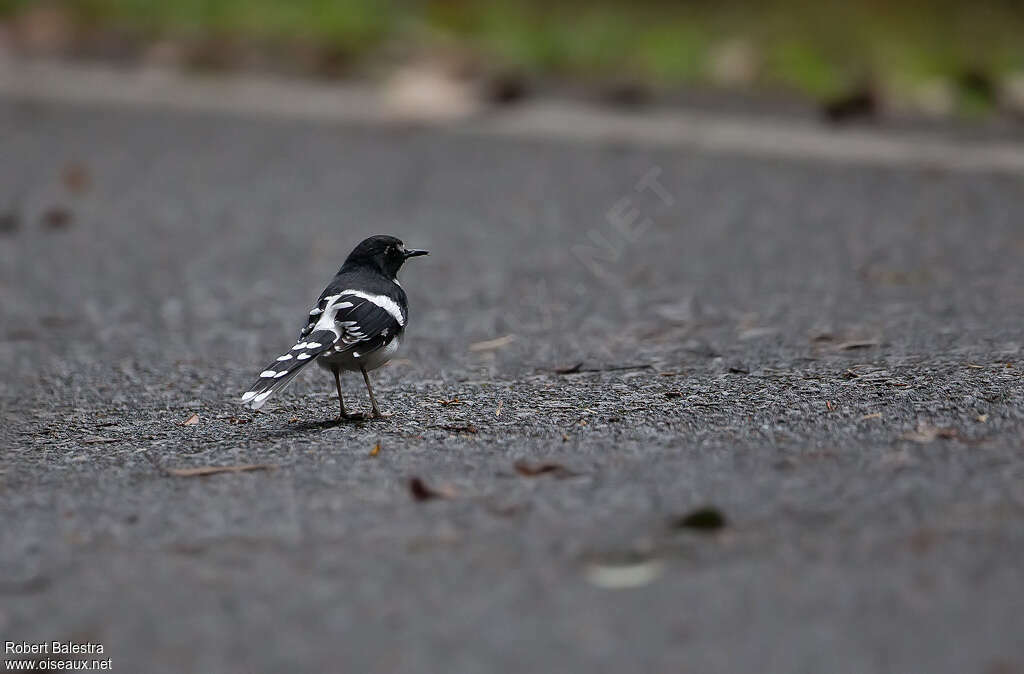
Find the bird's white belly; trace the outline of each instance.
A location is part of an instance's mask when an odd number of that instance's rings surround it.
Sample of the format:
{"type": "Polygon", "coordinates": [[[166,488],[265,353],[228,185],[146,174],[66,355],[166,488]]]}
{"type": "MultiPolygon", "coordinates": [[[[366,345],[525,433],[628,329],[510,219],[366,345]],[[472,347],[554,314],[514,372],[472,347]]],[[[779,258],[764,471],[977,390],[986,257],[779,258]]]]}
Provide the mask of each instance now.
{"type": "Polygon", "coordinates": [[[331,350],[320,356],[317,361],[320,366],[328,370],[336,367],[347,371],[373,370],[387,363],[398,351],[400,344],[400,338],[396,337],[384,347],[366,354],[360,354],[358,347],[339,352],[331,350]]]}

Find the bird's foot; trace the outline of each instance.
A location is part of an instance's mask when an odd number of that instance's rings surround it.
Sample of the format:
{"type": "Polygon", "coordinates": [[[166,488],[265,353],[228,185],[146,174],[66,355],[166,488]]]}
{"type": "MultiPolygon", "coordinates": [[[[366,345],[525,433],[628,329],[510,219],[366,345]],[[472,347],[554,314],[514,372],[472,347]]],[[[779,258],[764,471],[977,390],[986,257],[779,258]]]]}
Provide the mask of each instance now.
{"type": "Polygon", "coordinates": [[[353,413],[347,413],[343,415],[339,415],[337,419],[337,423],[341,423],[355,421],[365,421],[368,417],[367,413],[358,412],[353,413]]]}
{"type": "Polygon", "coordinates": [[[393,416],[393,412],[381,412],[376,409],[371,413],[370,418],[379,420],[380,419],[385,419],[389,418],[393,416]]]}

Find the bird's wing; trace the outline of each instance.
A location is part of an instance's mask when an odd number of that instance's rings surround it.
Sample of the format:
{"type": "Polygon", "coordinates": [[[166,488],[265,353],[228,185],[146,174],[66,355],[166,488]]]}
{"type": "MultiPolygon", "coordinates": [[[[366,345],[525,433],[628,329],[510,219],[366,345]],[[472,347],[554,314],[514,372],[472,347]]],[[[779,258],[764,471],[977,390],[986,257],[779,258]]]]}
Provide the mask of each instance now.
{"type": "Polygon", "coordinates": [[[397,303],[387,296],[349,290],[343,291],[329,307],[337,308],[333,322],[340,335],[339,342],[334,346],[337,351],[350,350],[359,356],[372,352],[387,345],[404,329],[405,316],[397,303]]]}

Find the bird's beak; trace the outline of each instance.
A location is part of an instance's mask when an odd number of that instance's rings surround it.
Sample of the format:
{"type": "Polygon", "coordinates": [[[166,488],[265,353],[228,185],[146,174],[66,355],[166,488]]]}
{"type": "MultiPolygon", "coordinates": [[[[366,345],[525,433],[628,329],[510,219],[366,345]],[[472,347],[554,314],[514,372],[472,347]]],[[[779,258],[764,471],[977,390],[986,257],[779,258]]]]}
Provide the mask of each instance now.
{"type": "Polygon", "coordinates": [[[417,256],[428,255],[430,251],[419,249],[408,249],[404,251],[404,256],[406,259],[417,256]]]}

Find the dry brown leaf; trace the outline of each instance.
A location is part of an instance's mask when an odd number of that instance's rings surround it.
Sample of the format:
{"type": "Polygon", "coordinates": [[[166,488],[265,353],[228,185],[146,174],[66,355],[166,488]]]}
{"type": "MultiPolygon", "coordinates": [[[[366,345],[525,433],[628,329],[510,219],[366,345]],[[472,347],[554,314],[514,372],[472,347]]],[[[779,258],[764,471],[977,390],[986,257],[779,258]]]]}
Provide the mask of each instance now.
{"type": "Polygon", "coordinates": [[[41,223],[44,228],[52,230],[59,230],[67,228],[72,223],[73,217],[72,213],[68,210],[60,207],[52,207],[45,211],[41,217],[41,223]]]}
{"type": "Polygon", "coordinates": [[[184,426],[188,426],[197,425],[199,422],[199,417],[198,413],[194,413],[181,424],[184,426]]]}
{"type": "Polygon", "coordinates": [[[517,461],[514,465],[516,472],[525,477],[535,477],[547,474],[551,474],[558,478],[566,478],[578,475],[573,471],[560,464],[552,462],[533,464],[523,461],[517,461]]]}
{"type": "Polygon", "coordinates": [[[191,477],[206,476],[223,473],[232,473],[256,471],[269,470],[274,470],[278,466],[270,464],[243,464],[241,465],[213,466],[207,466],[188,468],[169,468],[165,469],[168,474],[177,477],[191,477]]]}
{"type": "Polygon", "coordinates": [[[470,351],[475,352],[495,350],[503,347],[509,344],[515,339],[515,335],[510,334],[502,337],[484,341],[476,342],[469,346],[470,351]]]}
{"type": "Polygon", "coordinates": [[[880,342],[876,340],[851,340],[834,345],[834,350],[850,350],[870,348],[880,345],[880,342]]]}
{"type": "Polygon", "coordinates": [[[689,529],[701,531],[716,531],[726,526],[727,520],[723,513],[717,508],[710,506],[706,506],[693,510],[686,514],[675,518],[671,523],[671,527],[677,529],[689,529]]]}
{"type": "Polygon", "coordinates": [[[496,418],[499,418],[501,414],[503,405],[503,400],[499,400],[499,404],[496,410],[495,415],[496,418]]]}
{"type": "Polygon", "coordinates": [[[876,413],[866,414],[861,417],[861,420],[881,419],[883,417],[882,413],[878,412],[876,413]]]}
{"type": "Polygon", "coordinates": [[[74,162],[65,166],[62,172],[62,181],[67,190],[75,194],[79,194],[83,193],[89,189],[92,183],[90,174],[86,166],[78,162],[74,162]]]}
{"type": "Polygon", "coordinates": [[[440,488],[436,489],[429,487],[420,477],[414,477],[409,480],[408,484],[409,490],[413,498],[417,501],[424,501],[438,499],[449,499],[455,496],[454,491],[449,488],[440,488]]]}
{"type": "Polygon", "coordinates": [[[946,439],[950,439],[958,437],[958,433],[957,429],[948,427],[942,428],[919,424],[916,431],[908,432],[901,436],[902,439],[922,444],[927,444],[932,442],[939,438],[946,439]]]}
{"type": "Polygon", "coordinates": [[[372,449],[369,454],[370,457],[375,457],[380,453],[381,449],[381,443],[377,442],[375,445],[372,449]]]}
{"type": "Polygon", "coordinates": [[[590,564],[584,569],[587,580],[595,586],[607,589],[623,589],[641,587],[651,583],[659,578],[663,572],[664,564],[661,560],[645,560],[641,562],[619,565],[590,564]]]}

